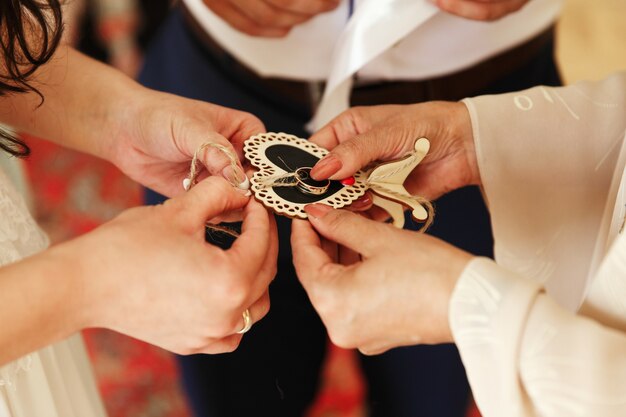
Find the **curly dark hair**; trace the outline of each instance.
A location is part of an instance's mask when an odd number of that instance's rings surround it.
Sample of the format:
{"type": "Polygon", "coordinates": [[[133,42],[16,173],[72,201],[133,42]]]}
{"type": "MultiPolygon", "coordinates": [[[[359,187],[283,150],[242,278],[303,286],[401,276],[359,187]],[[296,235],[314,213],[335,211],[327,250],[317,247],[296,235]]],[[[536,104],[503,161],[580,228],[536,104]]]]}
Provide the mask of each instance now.
{"type": "MultiPolygon", "coordinates": [[[[42,103],[44,99],[41,93],[29,83],[29,79],[39,67],[49,61],[60,42],[63,29],[61,6],[61,0],[0,0],[0,96],[17,93],[32,92],[38,94],[42,103]]],[[[28,155],[30,151],[27,145],[8,131],[0,128],[0,149],[5,151],[15,156],[23,157],[28,155]]]]}

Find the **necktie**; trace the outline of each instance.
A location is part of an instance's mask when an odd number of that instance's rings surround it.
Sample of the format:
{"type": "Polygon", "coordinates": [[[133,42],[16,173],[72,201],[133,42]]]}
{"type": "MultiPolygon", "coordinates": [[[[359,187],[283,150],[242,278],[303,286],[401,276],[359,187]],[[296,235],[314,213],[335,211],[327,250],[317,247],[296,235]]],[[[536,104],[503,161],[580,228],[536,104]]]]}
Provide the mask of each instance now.
{"type": "Polygon", "coordinates": [[[439,10],[425,0],[362,0],[357,3],[344,31],[338,40],[333,56],[331,70],[321,102],[313,119],[307,127],[312,131],[317,130],[340,113],[349,107],[349,97],[352,86],[352,77],[362,67],[395,44],[430,18],[439,10]]]}

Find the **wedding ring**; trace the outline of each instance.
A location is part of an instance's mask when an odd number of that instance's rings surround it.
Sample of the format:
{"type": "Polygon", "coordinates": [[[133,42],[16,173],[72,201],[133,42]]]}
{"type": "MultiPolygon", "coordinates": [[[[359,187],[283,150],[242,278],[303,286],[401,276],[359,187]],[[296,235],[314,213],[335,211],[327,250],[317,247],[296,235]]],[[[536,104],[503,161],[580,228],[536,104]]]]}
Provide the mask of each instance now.
{"type": "Polygon", "coordinates": [[[249,309],[246,309],[242,314],[243,319],[244,323],[243,328],[236,333],[238,334],[243,334],[247,332],[251,329],[252,325],[252,321],[249,309]]]}
{"type": "Polygon", "coordinates": [[[310,175],[312,168],[308,167],[300,167],[295,172],[295,177],[297,184],[297,188],[305,194],[318,195],[324,194],[328,189],[330,185],[330,180],[318,181],[314,180],[310,175]]]}

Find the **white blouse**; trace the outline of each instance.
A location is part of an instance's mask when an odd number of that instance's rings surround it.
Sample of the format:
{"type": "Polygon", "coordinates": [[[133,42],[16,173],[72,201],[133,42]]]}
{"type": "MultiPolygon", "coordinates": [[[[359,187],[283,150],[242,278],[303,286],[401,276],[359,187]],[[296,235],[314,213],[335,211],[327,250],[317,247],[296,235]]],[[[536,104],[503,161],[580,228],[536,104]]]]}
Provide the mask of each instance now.
{"type": "Polygon", "coordinates": [[[601,82],[589,82],[561,88],[538,87],[521,92],[465,100],[472,119],[478,163],[485,197],[491,213],[494,233],[496,262],[483,258],[473,260],[461,276],[450,302],[450,324],[468,374],[477,404],[484,416],[559,416],[626,416],[626,236],[619,233],[623,227],[625,211],[626,109],[626,74],[619,74],[601,82]]]}

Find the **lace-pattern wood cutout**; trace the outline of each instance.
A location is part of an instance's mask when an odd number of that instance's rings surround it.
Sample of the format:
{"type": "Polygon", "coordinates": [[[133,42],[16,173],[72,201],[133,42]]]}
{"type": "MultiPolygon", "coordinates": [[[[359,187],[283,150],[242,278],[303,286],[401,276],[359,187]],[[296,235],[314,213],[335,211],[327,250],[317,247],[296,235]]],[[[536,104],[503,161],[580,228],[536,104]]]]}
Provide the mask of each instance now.
{"type": "Polygon", "coordinates": [[[432,223],[434,212],[432,204],[424,198],[412,195],[404,188],[403,184],[407,177],[425,157],[429,149],[429,140],[422,138],[416,140],[413,151],[402,159],[381,164],[368,171],[359,171],[354,176],[354,185],[344,185],[339,181],[329,181],[325,183],[313,181],[303,186],[299,173],[305,168],[312,167],[329,152],[304,139],[284,133],[265,133],[250,138],[244,144],[244,152],[246,157],[254,167],[259,169],[251,179],[251,189],[256,199],[279,214],[303,219],[308,218],[304,208],[307,204],[318,203],[329,205],[335,208],[341,208],[350,204],[369,190],[373,193],[373,203],[388,212],[395,227],[403,228],[405,207],[409,207],[415,219],[424,223],[423,231],[432,223]],[[318,191],[324,187],[325,192],[318,191]]]}
{"type": "Polygon", "coordinates": [[[298,188],[293,179],[296,171],[300,168],[311,168],[329,152],[304,139],[284,133],[266,133],[254,136],[245,141],[244,146],[245,156],[252,165],[260,170],[251,177],[251,189],[256,199],[260,201],[267,207],[279,214],[294,218],[306,219],[307,215],[303,208],[308,204],[317,203],[325,204],[337,208],[341,208],[350,204],[364,194],[368,188],[366,173],[359,171],[354,176],[354,185],[344,185],[337,181],[329,181],[327,190],[320,194],[307,193],[298,188]]]}

